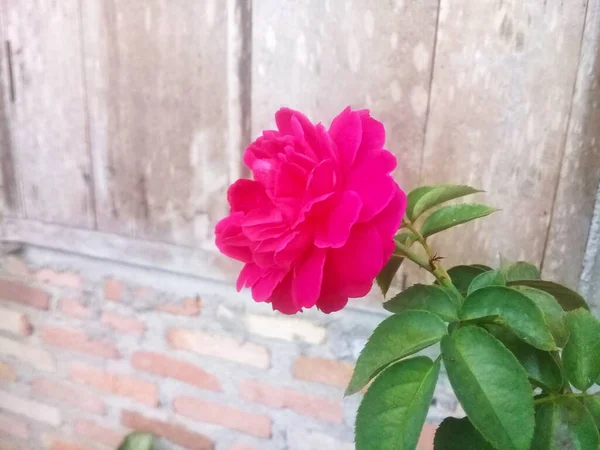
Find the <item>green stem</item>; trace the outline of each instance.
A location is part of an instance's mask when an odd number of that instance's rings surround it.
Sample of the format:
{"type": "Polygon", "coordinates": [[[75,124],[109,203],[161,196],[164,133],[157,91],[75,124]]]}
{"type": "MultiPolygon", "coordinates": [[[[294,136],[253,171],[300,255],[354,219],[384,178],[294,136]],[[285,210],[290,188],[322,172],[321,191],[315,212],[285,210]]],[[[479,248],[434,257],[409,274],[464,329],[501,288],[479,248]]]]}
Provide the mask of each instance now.
{"type": "Polygon", "coordinates": [[[534,405],[536,405],[553,401],[561,397],[566,397],[579,398],[584,397],[587,395],[582,393],[583,394],[570,394],[552,395],[545,397],[533,400],[534,405]]]}
{"type": "Polygon", "coordinates": [[[407,258],[426,270],[430,272],[432,271],[431,265],[425,260],[420,257],[406,246],[400,242],[396,241],[396,250],[393,255],[398,256],[405,257],[407,258]]]}
{"type": "Polygon", "coordinates": [[[425,267],[419,263],[419,265],[433,274],[441,285],[453,291],[460,296],[462,296],[453,284],[450,277],[439,261],[435,259],[435,257],[424,237],[416,227],[407,219],[405,219],[402,225],[412,232],[427,254],[429,259],[429,267],[425,267]]]}

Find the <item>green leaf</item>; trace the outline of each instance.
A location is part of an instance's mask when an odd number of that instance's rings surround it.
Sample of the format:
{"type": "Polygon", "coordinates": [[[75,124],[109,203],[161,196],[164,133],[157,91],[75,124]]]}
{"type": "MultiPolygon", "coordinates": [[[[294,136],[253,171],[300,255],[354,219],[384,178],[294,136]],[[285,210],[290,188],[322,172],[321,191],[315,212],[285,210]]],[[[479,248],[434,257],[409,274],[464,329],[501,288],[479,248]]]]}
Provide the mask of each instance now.
{"type": "Polygon", "coordinates": [[[453,321],[457,320],[457,308],[454,300],[446,290],[440,286],[417,284],[406,289],[382,305],[387,310],[394,313],[399,313],[408,310],[424,310],[435,314],[444,320],[449,321],[453,321]]]}
{"type": "Polygon", "coordinates": [[[510,351],[515,355],[527,373],[529,378],[538,386],[545,390],[556,391],[560,390],[564,383],[563,373],[559,364],[555,358],[551,353],[540,350],[523,342],[519,341],[511,344],[505,344],[510,351]]]}
{"type": "Polygon", "coordinates": [[[537,267],[527,262],[520,261],[515,263],[506,265],[502,268],[505,278],[507,282],[521,280],[540,280],[540,273],[537,267]]]}
{"type": "Polygon", "coordinates": [[[505,450],[528,450],[534,431],[534,411],[530,385],[525,371],[511,352],[481,327],[467,326],[457,330],[453,335],[443,337],[441,347],[444,363],[451,384],[457,397],[474,426],[494,447],[505,450]]]}
{"type": "Polygon", "coordinates": [[[397,256],[392,256],[385,265],[377,276],[376,281],[381,290],[384,297],[385,297],[391,285],[394,278],[402,263],[405,258],[397,256]]]}
{"type": "Polygon", "coordinates": [[[566,449],[597,450],[600,441],[597,428],[591,415],[581,403],[572,398],[562,396],[553,401],[541,404],[536,410],[536,430],[531,450],[561,450],[566,449]]]}
{"type": "Polygon", "coordinates": [[[505,287],[491,286],[477,290],[466,298],[460,314],[461,319],[475,319],[490,316],[500,316],[503,320],[514,332],[519,337],[531,345],[542,350],[552,351],[558,349],[551,334],[548,329],[542,312],[531,299],[516,290],[505,287]]]}
{"type": "Polygon", "coordinates": [[[566,343],[568,338],[568,333],[564,321],[564,310],[553,296],[544,291],[526,286],[514,286],[513,288],[530,298],[538,307],[542,311],[549,330],[552,334],[556,343],[559,347],[563,347],[566,343]]]}
{"type": "Polygon", "coordinates": [[[541,280],[518,280],[507,283],[510,286],[518,285],[523,286],[527,286],[541,290],[553,295],[565,311],[569,311],[580,308],[590,309],[581,295],[565,286],[553,282],[541,280]]]}
{"type": "Polygon", "coordinates": [[[487,271],[494,270],[489,266],[481,264],[473,264],[472,267],[475,267],[481,269],[483,271],[487,271]]]}
{"type": "Polygon", "coordinates": [[[406,215],[411,221],[415,219],[413,214],[414,208],[416,204],[422,197],[422,196],[436,188],[436,186],[422,186],[418,187],[409,193],[407,197],[407,202],[406,215]]]}
{"type": "Polygon", "coordinates": [[[566,324],[569,334],[569,338],[563,350],[562,356],[564,369],[567,377],[573,386],[580,390],[584,391],[593,385],[600,375],[600,322],[592,316],[589,311],[582,309],[577,309],[566,314],[566,324]]]}
{"type": "Polygon", "coordinates": [[[431,208],[450,200],[477,193],[482,191],[476,189],[469,186],[459,185],[438,185],[434,186],[427,186],[415,189],[409,196],[407,211],[407,215],[411,220],[415,220],[424,212],[431,208]]]}
{"type": "MultiPolygon", "coordinates": [[[[381,290],[384,297],[386,296],[395,276],[401,265],[404,259],[403,257],[393,255],[388,261],[377,276],[376,279],[377,283],[381,290]]],[[[407,243],[415,236],[411,233],[401,233],[395,236],[395,240],[405,245],[411,246],[407,243]]]]}
{"type": "Polygon", "coordinates": [[[440,368],[440,362],[433,363],[429,358],[422,356],[402,361],[387,368],[371,385],[361,403],[357,413],[355,434],[356,450],[415,450],[432,398],[440,368]]]}
{"type": "Polygon", "coordinates": [[[442,231],[488,215],[496,211],[496,209],[480,204],[462,204],[443,207],[431,214],[423,223],[421,232],[425,238],[442,231]]]}
{"type": "Polygon", "coordinates": [[[600,428],[600,394],[593,395],[587,395],[582,398],[582,402],[588,411],[592,416],[596,424],[596,428],[600,428]]]}
{"type": "Polygon", "coordinates": [[[126,436],[126,437],[117,450],[151,450],[153,446],[153,442],[154,438],[151,434],[147,433],[137,432],[133,432],[126,436]]]}
{"type": "Polygon", "coordinates": [[[434,450],[495,450],[475,428],[467,417],[459,419],[452,417],[448,417],[442,421],[436,432],[434,440],[434,450]]]}
{"type": "Polygon", "coordinates": [[[505,286],[505,280],[504,276],[502,272],[498,270],[490,270],[482,273],[475,277],[469,286],[468,291],[467,290],[469,296],[475,291],[484,287],[491,286],[505,286]]]}
{"type": "Polygon", "coordinates": [[[392,363],[437,343],[446,332],[446,325],[440,318],[433,314],[425,311],[407,311],[387,318],[376,328],[358,358],[354,372],[345,394],[350,395],[356,393],[385,368],[392,363]]]}
{"type": "Polygon", "coordinates": [[[469,286],[475,277],[482,273],[486,272],[487,270],[478,265],[458,265],[450,268],[447,272],[451,279],[453,284],[461,294],[466,295],[469,286]]]}

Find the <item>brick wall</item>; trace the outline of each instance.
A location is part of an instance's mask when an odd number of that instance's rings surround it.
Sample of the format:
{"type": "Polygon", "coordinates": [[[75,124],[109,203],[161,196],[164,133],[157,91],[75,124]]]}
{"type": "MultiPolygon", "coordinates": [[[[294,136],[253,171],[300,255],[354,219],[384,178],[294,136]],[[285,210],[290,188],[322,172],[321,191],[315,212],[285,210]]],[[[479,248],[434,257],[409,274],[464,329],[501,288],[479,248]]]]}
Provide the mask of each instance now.
{"type": "MultiPolygon", "coordinates": [[[[370,332],[384,317],[377,311],[350,309],[328,316],[312,312],[290,317],[270,313],[268,306],[256,304],[243,294],[237,294],[229,285],[30,248],[21,257],[9,256],[1,261],[0,279],[0,449],[114,449],[128,430],[148,430],[164,438],[164,449],[260,450],[264,449],[317,450],[352,450],[353,422],[359,398],[343,399],[343,390],[351,374],[352,365],[370,332]]],[[[436,394],[430,419],[420,445],[423,450],[430,448],[435,422],[456,410],[456,403],[445,385],[436,394]]]]}

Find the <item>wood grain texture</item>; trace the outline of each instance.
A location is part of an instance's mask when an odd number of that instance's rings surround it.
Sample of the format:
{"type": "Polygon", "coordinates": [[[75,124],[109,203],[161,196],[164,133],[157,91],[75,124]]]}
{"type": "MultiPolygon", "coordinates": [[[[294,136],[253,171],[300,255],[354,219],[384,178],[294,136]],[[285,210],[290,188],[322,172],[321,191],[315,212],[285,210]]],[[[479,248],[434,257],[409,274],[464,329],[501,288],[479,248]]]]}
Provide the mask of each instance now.
{"type": "Polygon", "coordinates": [[[579,280],[594,207],[594,202],[600,178],[600,0],[589,0],[576,85],[564,156],[562,161],[560,176],[543,263],[543,273],[544,277],[566,284],[573,288],[577,288],[579,280]]]}
{"type": "Polygon", "coordinates": [[[224,198],[223,193],[228,183],[227,120],[228,106],[227,63],[227,9],[215,0],[174,2],[166,0],[134,1],[114,0],[108,1],[82,0],[84,30],[85,66],[89,103],[91,144],[94,158],[94,178],[97,203],[98,229],[135,236],[180,243],[192,243],[209,239],[211,218],[223,213],[224,198]]]}
{"type": "Polygon", "coordinates": [[[445,233],[433,241],[438,254],[448,257],[446,264],[475,262],[495,264],[499,253],[509,259],[525,259],[537,264],[541,262],[560,165],[576,72],[585,13],[585,2],[581,0],[539,0],[507,1],[502,0],[460,1],[441,0],[441,4],[429,121],[427,127],[421,184],[444,183],[466,183],[488,191],[477,199],[503,210],[489,217],[445,233]]]}
{"type": "Polygon", "coordinates": [[[258,135],[264,129],[274,127],[274,112],[283,105],[303,111],[315,122],[322,122],[327,126],[336,114],[349,105],[355,108],[370,108],[373,116],[386,124],[387,134],[386,145],[399,159],[395,175],[402,187],[408,190],[416,185],[423,141],[423,131],[426,118],[438,1],[430,0],[406,2],[369,0],[360,2],[323,0],[302,0],[291,2],[265,0],[254,3],[253,9],[252,98],[253,135],[258,135]]]}
{"type": "Polygon", "coordinates": [[[15,100],[4,107],[10,122],[10,133],[4,146],[3,160],[9,155],[16,177],[23,206],[23,214],[29,218],[49,222],[88,227],[93,225],[93,202],[90,185],[91,170],[86,137],[85,109],[80,38],[80,21],[78,0],[54,1],[50,0],[12,1],[3,0],[5,35],[11,46],[15,100]]]}

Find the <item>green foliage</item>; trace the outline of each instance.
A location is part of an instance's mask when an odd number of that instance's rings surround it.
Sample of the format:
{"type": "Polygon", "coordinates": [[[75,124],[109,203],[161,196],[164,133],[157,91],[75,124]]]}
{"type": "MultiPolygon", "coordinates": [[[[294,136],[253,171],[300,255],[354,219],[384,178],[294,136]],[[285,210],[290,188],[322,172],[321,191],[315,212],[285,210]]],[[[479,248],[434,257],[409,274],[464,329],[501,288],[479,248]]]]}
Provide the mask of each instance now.
{"type": "Polygon", "coordinates": [[[418,439],[430,405],[440,369],[440,362],[433,362],[429,358],[421,356],[395,363],[383,372],[374,382],[366,394],[358,410],[356,421],[356,444],[357,448],[368,450],[411,450],[415,449],[418,439]]]}
{"type": "Polygon", "coordinates": [[[467,326],[457,330],[453,335],[444,336],[441,342],[441,350],[448,377],[456,395],[472,423],[486,439],[497,448],[511,450],[528,450],[534,431],[534,410],[531,389],[526,373],[513,354],[496,339],[483,329],[475,326],[467,326]]]}
{"type": "Polygon", "coordinates": [[[563,362],[566,374],[571,384],[581,391],[586,390],[593,385],[600,376],[600,322],[596,319],[586,310],[580,309],[568,313],[566,319],[566,323],[569,334],[569,339],[563,350],[563,362]]]}
{"type": "Polygon", "coordinates": [[[351,380],[346,391],[346,395],[350,395],[359,391],[376,375],[392,363],[437,343],[446,332],[446,326],[440,318],[430,312],[409,310],[386,319],[376,328],[359,357],[351,380]]]}
{"type": "Polygon", "coordinates": [[[467,295],[471,295],[475,291],[482,288],[489,286],[505,286],[505,278],[503,272],[499,270],[489,270],[491,271],[486,271],[476,276],[472,281],[469,286],[467,291],[467,295]]]}
{"type": "Polygon", "coordinates": [[[431,214],[423,223],[421,231],[422,235],[426,238],[432,235],[453,227],[484,217],[496,211],[494,208],[479,204],[462,204],[458,205],[452,205],[443,207],[431,214]]]}
{"type": "Polygon", "coordinates": [[[569,311],[580,308],[589,309],[589,308],[583,297],[576,292],[564,286],[553,282],[541,280],[520,280],[508,283],[509,285],[526,286],[538,289],[546,292],[552,295],[558,302],[565,311],[569,311]]]}
{"type": "Polygon", "coordinates": [[[600,322],[592,316],[585,301],[577,292],[554,282],[542,280],[537,266],[522,261],[502,263],[499,269],[480,264],[454,266],[446,272],[441,265],[443,261],[429,246],[428,237],[436,233],[487,215],[496,210],[484,205],[465,204],[441,206],[444,202],[477,192],[471,187],[443,185],[418,188],[409,194],[406,218],[402,226],[407,232],[397,235],[397,253],[378,277],[378,282],[385,295],[398,268],[407,258],[437,278],[432,285],[417,284],[404,290],[382,305],[394,315],[384,320],[375,330],[360,356],[346,394],[358,392],[374,379],[360,406],[356,423],[356,450],[390,450],[415,448],[434,390],[442,362],[455,393],[467,415],[464,419],[447,418],[438,429],[434,444],[435,450],[537,450],[556,449],[599,450],[600,396],[588,392],[600,379],[600,322]],[[424,356],[408,357],[439,342],[441,355],[435,362],[424,356]]]}
{"type": "MultiPolygon", "coordinates": [[[[404,259],[402,256],[393,255],[376,277],[376,281],[381,290],[384,297],[386,296],[392,283],[394,278],[404,259]]],[[[411,233],[401,233],[395,237],[395,240],[410,247],[410,240],[415,237],[411,233]]]]}
{"type": "Polygon", "coordinates": [[[520,261],[513,264],[509,264],[505,266],[501,269],[507,282],[513,281],[524,280],[540,280],[540,273],[536,266],[522,261],[520,261]]]}
{"type": "Polygon", "coordinates": [[[376,281],[381,290],[384,297],[386,296],[392,283],[394,278],[402,263],[404,259],[403,257],[393,255],[380,272],[376,278],[376,281]]]}
{"type": "Polygon", "coordinates": [[[128,434],[118,448],[118,450],[152,450],[154,438],[151,434],[147,433],[137,432],[132,433],[128,434]]]}
{"type": "Polygon", "coordinates": [[[536,410],[536,430],[531,450],[561,450],[566,449],[597,450],[600,441],[597,427],[591,415],[581,403],[571,397],[563,396],[542,404],[536,410]]]}
{"type": "Polygon", "coordinates": [[[434,442],[434,450],[495,450],[482,436],[473,425],[467,417],[460,419],[448,417],[441,423],[436,432],[434,442]]]}
{"type": "Polygon", "coordinates": [[[451,294],[445,289],[439,286],[417,284],[405,290],[394,297],[383,305],[385,309],[391,312],[398,313],[407,310],[422,310],[430,312],[439,316],[442,320],[449,321],[453,321],[457,320],[457,307],[451,294]]]}
{"type": "Polygon", "coordinates": [[[513,330],[515,334],[528,343],[539,349],[549,351],[558,349],[550,332],[547,328],[542,311],[529,298],[517,291],[506,287],[490,286],[477,290],[466,298],[461,311],[461,318],[468,320],[493,316],[497,316],[513,330]]]}
{"type": "Polygon", "coordinates": [[[474,279],[479,275],[487,271],[486,266],[472,265],[461,265],[450,268],[447,272],[451,279],[453,284],[461,294],[466,295],[469,287],[474,279]]]}
{"type": "Polygon", "coordinates": [[[535,303],[538,308],[542,311],[544,318],[549,330],[553,336],[555,341],[559,347],[563,347],[567,341],[568,335],[564,320],[564,311],[554,296],[551,295],[544,291],[526,286],[515,286],[514,288],[526,296],[535,303]]]}
{"type": "Polygon", "coordinates": [[[409,194],[406,214],[409,219],[414,221],[424,212],[447,201],[468,195],[482,192],[469,186],[459,185],[439,185],[435,186],[426,186],[418,188],[409,194]]]}

